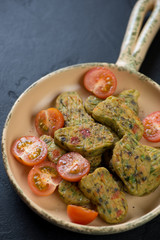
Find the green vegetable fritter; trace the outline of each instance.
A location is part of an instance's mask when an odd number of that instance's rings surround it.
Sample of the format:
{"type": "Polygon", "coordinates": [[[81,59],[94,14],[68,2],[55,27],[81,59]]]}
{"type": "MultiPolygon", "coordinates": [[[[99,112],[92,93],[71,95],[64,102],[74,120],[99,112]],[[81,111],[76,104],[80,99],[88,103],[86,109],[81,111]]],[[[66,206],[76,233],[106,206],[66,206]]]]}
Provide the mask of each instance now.
{"type": "Polygon", "coordinates": [[[94,109],[92,115],[97,121],[110,127],[115,131],[120,138],[123,137],[124,134],[129,132],[135,135],[136,139],[140,140],[143,134],[144,130],[143,124],[140,120],[130,108],[126,105],[124,100],[123,99],[112,96],[110,96],[104,101],[98,104],[94,109]]]}
{"type": "Polygon", "coordinates": [[[84,194],[82,193],[77,185],[77,183],[69,182],[65,180],[62,180],[59,185],[58,187],[58,191],[60,195],[62,200],[67,204],[71,204],[75,205],[86,206],[90,203],[90,200],[84,196],[84,194]]]}
{"type": "MultiPolygon", "coordinates": [[[[139,108],[138,103],[138,99],[140,95],[139,91],[134,89],[129,89],[121,92],[117,97],[124,99],[125,103],[129,108],[133,110],[136,115],[138,115],[139,108]]],[[[88,114],[92,115],[93,110],[99,103],[103,101],[103,100],[93,95],[91,95],[85,100],[84,105],[84,106],[88,114]]]]}
{"type": "Polygon", "coordinates": [[[64,153],[65,155],[66,151],[55,144],[54,139],[50,136],[47,135],[43,135],[39,138],[42,140],[46,143],[48,152],[47,155],[47,156],[50,161],[55,163],[56,165],[58,160],[64,153]]]}
{"type": "Polygon", "coordinates": [[[60,94],[56,100],[56,108],[60,110],[64,117],[65,126],[70,126],[81,125],[85,123],[87,123],[94,122],[94,121],[90,115],[86,112],[84,108],[82,99],[80,97],[77,92],[65,92],[61,94],[60,94]]]}
{"type": "Polygon", "coordinates": [[[114,169],[117,174],[121,179],[125,185],[127,192],[133,195],[141,196],[149,193],[159,186],[160,182],[160,151],[157,150],[151,147],[146,146],[139,143],[135,138],[133,134],[127,134],[118,142],[117,142],[113,151],[113,154],[111,162],[114,169]]]}
{"type": "MultiPolygon", "coordinates": [[[[85,108],[88,113],[88,114],[92,115],[93,110],[98,104],[99,103],[103,101],[103,100],[95,96],[91,95],[85,100],[84,104],[85,108]]],[[[119,138],[115,132],[111,129],[110,130],[112,133],[114,137],[114,141],[115,143],[120,140],[119,139],[119,138]]]]}
{"type": "Polygon", "coordinates": [[[158,149],[148,146],[146,146],[146,149],[151,159],[151,162],[150,175],[148,179],[148,184],[147,188],[148,188],[147,192],[151,192],[155,190],[160,184],[160,149],[158,149]]]}
{"type": "Polygon", "coordinates": [[[121,92],[118,96],[120,98],[124,99],[125,103],[129,108],[133,110],[136,115],[138,115],[139,109],[138,103],[138,99],[140,95],[139,91],[134,89],[128,89],[130,90],[125,90],[121,92]]]}
{"type": "Polygon", "coordinates": [[[128,207],[124,192],[121,192],[118,185],[109,172],[106,168],[102,167],[96,169],[93,173],[87,175],[82,178],[79,183],[79,187],[86,197],[90,199],[92,203],[96,205],[100,217],[105,221],[109,223],[117,223],[122,221],[126,215],[127,213],[128,207]]]}
{"type": "Polygon", "coordinates": [[[89,156],[85,158],[90,162],[90,172],[93,172],[101,163],[102,159],[102,155],[99,155],[95,156],[89,156]]]}
{"type": "Polygon", "coordinates": [[[93,110],[98,104],[99,103],[103,101],[103,100],[93,95],[91,95],[85,100],[84,105],[84,106],[88,114],[92,115],[93,110]]]}
{"type": "Polygon", "coordinates": [[[68,151],[73,151],[78,152],[84,156],[96,156],[101,154],[108,148],[112,147],[112,146],[114,142],[114,138],[112,134],[107,127],[97,123],[92,123],[88,124],[84,124],[80,126],[68,127],[59,129],[55,132],[54,139],[56,144],[68,151]]]}

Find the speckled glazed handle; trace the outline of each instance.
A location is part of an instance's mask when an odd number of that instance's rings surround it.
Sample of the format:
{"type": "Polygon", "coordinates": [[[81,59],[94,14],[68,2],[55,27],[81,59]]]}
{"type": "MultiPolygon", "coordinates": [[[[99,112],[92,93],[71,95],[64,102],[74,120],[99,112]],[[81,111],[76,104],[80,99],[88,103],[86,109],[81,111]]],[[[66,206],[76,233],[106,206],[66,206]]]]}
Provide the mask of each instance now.
{"type": "Polygon", "coordinates": [[[124,66],[132,70],[134,70],[138,71],[144,59],[148,49],[153,39],[158,31],[160,27],[160,0],[139,0],[135,5],[131,14],[127,28],[122,45],[119,57],[116,63],[117,65],[124,66]],[[151,9],[151,13],[147,21],[143,27],[142,29],[142,26],[143,22],[146,15],[151,9]]]}

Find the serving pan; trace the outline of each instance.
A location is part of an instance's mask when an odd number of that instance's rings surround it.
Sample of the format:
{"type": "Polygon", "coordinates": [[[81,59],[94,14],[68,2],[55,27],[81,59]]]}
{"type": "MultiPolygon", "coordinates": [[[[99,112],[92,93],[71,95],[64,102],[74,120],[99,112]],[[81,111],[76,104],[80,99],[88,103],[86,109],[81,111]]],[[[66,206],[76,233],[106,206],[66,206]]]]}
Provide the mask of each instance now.
{"type": "MultiPolygon", "coordinates": [[[[47,75],[37,81],[22,93],[13,106],[6,120],[2,136],[2,148],[4,164],[7,173],[11,182],[20,196],[29,207],[39,215],[52,223],[69,230],[89,234],[110,234],[130,230],[147,222],[157,216],[160,212],[160,187],[150,194],[143,197],[137,197],[126,194],[128,202],[129,208],[127,216],[122,223],[111,225],[106,223],[98,218],[88,225],[82,225],[71,223],[67,215],[66,206],[61,200],[57,192],[50,196],[46,197],[38,197],[32,193],[27,183],[27,176],[30,168],[24,166],[15,160],[11,154],[10,149],[12,142],[17,138],[26,135],[37,135],[34,125],[34,120],[36,113],[43,109],[54,106],[56,97],[62,92],[76,90],[84,100],[89,94],[84,88],[82,82],[84,74],[91,68],[95,66],[104,66],[110,69],[116,75],[118,82],[116,94],[123,90],[132,88],[137,89],[140,93],[139,103],[140,109],[139,115],[141,119],[152,112],[159,110],[160,96],[160,86],[152,80],[138,71],[142,63],[149,46],[160,27],[160,0],[139,0],[133,9],[122,45],[119,57],[116,64],[104,63],[88,63],[71,66],[58,70],[47,75]],[[144,18],[149,11],[152,11],[147,21],[143,27],[144,18]]],[[[142,138],[141,142],[150,146],[160,147],[160,143],[150,143],[142,138]]]]}

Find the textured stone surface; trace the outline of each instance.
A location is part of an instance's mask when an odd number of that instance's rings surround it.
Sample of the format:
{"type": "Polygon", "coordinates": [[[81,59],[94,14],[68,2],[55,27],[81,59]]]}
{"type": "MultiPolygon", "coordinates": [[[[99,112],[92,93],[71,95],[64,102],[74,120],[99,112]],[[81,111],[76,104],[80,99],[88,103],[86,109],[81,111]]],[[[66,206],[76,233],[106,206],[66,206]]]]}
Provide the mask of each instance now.
{"type": "MultiPolygon", "coordinates": [[[[59,68],[74,64],[85,62],[115,62],[117,59],[129,16],[135,2],[135,0],[52,0],[6,0],[0,2],[0,127],[2,132],[3,126],[8,113],[13,104],[20,94],[31,84],[38,79],[46,74],[59,68]]],[[[30,208],[25,205],[16,193],[11,185],[7,176],[3,165],[2,156],[0,158],[0,240],[17,240],[52,239],[56,236],[57,239],[74,239],[79,240],[83,238],[88,240],[93,238],[97,240],[105,239],[110,240],[128,239],[147,240],[151,239],[160,240],[160,233],[159,229],[160,221],[160,216],[143,226],[125,233],[118,234],[110,236],[95,236],[83,235],[64,230],[47,222],[34,213],[30,208]]],[[[145,60],[141,68],[141,72],[160,83],[160,33],[159,31],[149,50],[145,60]]]]}

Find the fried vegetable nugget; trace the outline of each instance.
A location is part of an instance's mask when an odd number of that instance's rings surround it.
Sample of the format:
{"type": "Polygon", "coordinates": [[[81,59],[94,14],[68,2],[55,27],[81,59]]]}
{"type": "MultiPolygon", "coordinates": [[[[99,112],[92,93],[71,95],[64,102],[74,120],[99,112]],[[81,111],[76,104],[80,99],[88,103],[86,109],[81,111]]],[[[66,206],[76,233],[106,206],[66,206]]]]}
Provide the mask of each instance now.
{"type": "Polygon", "coordinates": [[[105,221],[109,223],[117,223],[122,221],[126,215],[127,213],[128,207],[126,199],[124,193],[120,191],[118,184],[115,181],[107,169],[103,167],[101,167],[96,169],[93,173],[87,175],[82,178],[79,183],[79,187],[86,197],[90,199],[92,203],[96,205],[100,217],[105,221]]]}
{"type": "Polygon", "coordinates": [[[56,165],[58,160],[64,153],[65,155],[66,151],[55,144],[54,140],[51,136],[45,135],[43,135],[39,138],[42,140],[46,143],[48,152],[47,151],[47,156],[50,161],[55,163],[56,165]]]}
{"type": "Polygon", "coordinates": [[[126,105],[124,100],[120,98],[114,96],[110,96],[104,101],[98,104],[94,109],[92,115],[98,122],[105,124],[105,125],[110,127],[117,133],[120,138],[126,133],[129,132],[135,135],[136,139],[140,140],[143,134],[144,130],[143,124],[140,120],[130,108],[126,105]]]}
{"type": "Polygon", "coordinates": [[[139,91],[134,89],[128,89],[130,90],[125,90],[121,92],[118,96],[120,98],[124,99],[125,103],[129,108],[133,110],[136,115],[138,115],[139,109],[138,103],[138,99],[140,95],[139,91]]]}
{"type": "Polygon", "coordinates": [[[80,126],[78,126],[62,128],[56,131],[54,136],[55,142],[58,145],[68,151],[73,151],[78,152],[84,156],[97,156],[101,154],[108,148],[112,147],[112,146],[114,142],[114,138],[112,134],[107,127],[97,123],[91,123],[89,124],[84,124],[80,126]]]}
{"type": "Polygon", "coordinates": [[[159,186],[160,182],[160,151],[157,155],[157,150],[151,147],[146,146],[139,143],[132,134],[127,134],[118,142],[117,142],[113,151],[113,154],[111,162],[114,169],[117,174],[121,179],[125,185],[126,191],[133,195],[141,196],[149,193],[159,186]]]}
{"type": "Polygon", "coordinates": [[[148,187],[148,192],[151,192],[155,190],[160,184],[160,149],[158,149],[148,146],[146,146],[146,149],[151,159],[151,162],[150,175],[148,179],[148,184],[147,189],[148,187]]]}
{"type": "Polygon", "coordinates": [[[84,105],[84,106],[88,114],[92,115],[93,110],[99,103],[103,101],[103,100],[93,95],[91,95],[85,100],[84,105]]]}
{"type": "Polygon", "coordinates": [[[58,191],[60,195],[62,200],[67,204],[71,204],[81,206],[87,206],[90,202],[90,200],[84,196],[84,195],[80,190],[77,184],[78,183],[69,182],[65,180],[62,180],[59,185],[58,187],[58,191]]]}
{"type": "Polygon", "coordinates": [[[65,92],[61,94],[60,94],[56,100],[56,108],[62,113],[64,118],[65,126],[71,126],[80,125],[86,123],[94,122],[94,121],[90,115],[86,112],[84,108],[82,99],[80,97],[77,92],[65,92]]]}
{"type": "MultiPolygon", "coordinates": [[[[124,99],[125,103],[129,108],[133,110],[136,115],[138,115],[139,108],[138,103],[138,99],[140,95],[139,91],[134,89],[128,89],[123,91],[116,97],[118,97],[124,99]]],[[[88,114],[92,115],[93,110],[99,103],[103,101],[103,100],[93,95],[91,95],[85,100],[84,105],[84,106],[88,114]]]]}
{"type": "Polygon", "coordinates": [[[93,172],[96,168],[100,166],[102,159],[102,155],[99,155],[95,156],[87,156],[86,158],[90,163],[90,172],[93,172]]]}

